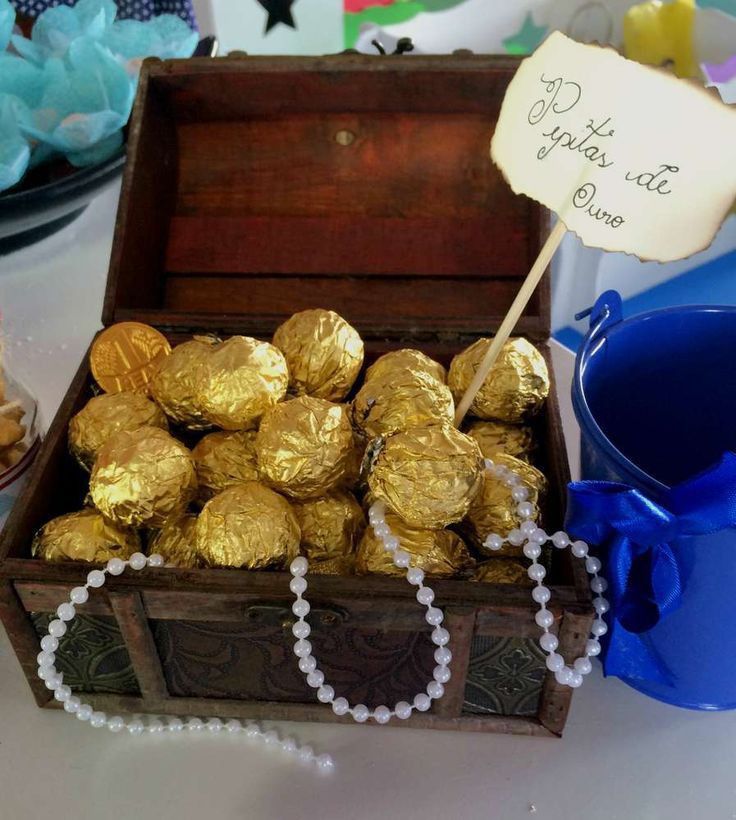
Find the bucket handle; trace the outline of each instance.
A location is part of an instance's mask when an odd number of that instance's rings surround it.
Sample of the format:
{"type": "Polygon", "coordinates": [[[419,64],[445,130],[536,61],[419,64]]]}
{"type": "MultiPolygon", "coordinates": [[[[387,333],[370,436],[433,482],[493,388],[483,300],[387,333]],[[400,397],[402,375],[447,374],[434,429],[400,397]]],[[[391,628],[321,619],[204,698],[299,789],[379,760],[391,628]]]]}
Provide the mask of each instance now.
{"type": "Polygon", "coordinates": [[[620,294],[614,290],[608,290],[601,294],[593,305],[589,308],[576,314],[574,318],[578,321],[590,316],[590,327],[585,341],[586,345],[602,332],[612,326],[621,322],[623,318],[622,301],[620,294]]]}

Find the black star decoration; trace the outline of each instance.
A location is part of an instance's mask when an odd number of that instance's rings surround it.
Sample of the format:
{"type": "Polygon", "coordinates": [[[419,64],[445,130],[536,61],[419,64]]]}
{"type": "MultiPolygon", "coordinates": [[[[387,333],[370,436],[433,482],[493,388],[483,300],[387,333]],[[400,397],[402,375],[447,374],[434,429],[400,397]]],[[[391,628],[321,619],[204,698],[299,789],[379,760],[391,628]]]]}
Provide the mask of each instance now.
{"type": "Polygon", "coordinates": [[[262,7],[268,12],[268,16],[265,31],[267,33],[280,22],[296,30],[296,25],[292,16],[291,7],[296,0],[257,0],[262,7]]]}

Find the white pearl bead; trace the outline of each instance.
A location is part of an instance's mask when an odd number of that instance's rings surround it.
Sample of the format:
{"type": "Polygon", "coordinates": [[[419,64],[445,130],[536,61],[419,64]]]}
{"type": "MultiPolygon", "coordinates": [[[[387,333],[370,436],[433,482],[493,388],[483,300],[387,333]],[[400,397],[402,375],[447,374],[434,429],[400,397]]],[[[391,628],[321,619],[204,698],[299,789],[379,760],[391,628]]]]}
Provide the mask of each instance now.
{"type": "Polygon", "coordinates": [[[45,679],[45,684],[46,688],[52,691],[56,690],[60,685],[61,687],[62,678],[59,674],[45,679]]]}
{"type": "Polygon", "coordinates": [[[181,732],[184,728],[184,723],[179,717],[173,717],[168,719],[167,727],[168,731],[176,733],[181,732]]]}
{"type": "Polygon", "coordinates": [[[540,564],[533,564],[528,568],[527,573],[530,579],[536,581],[542,581],[546,575],[546,571],[545,567],[540,564]]]}
{"type": "Polygon", "coordinates": [[[415,697],[413,702],[414,706],[418,711],[422,712],[426,712],[431,706],[431,698],[427,694],[423,693],[418,693],[415,697]]]}
{"type": "Polygon", "coordinates": [[[562,685],[569,685],[571,679],[573,674],[572,670],[568,667],[564,666],[562,668],[555,672],[555,678],[558,683],[562,685]]]}
{"type": "Polygon", "coordinates": [[[251,723],[247,723],[244,730],[247,738],[252,739],[260,736],[261,732],[257,724],[251,723]]]}
{"type": "Polygon", "coordinates": [[[37,662],[40,667],[44,667],[53,666],[55,662],[56,657],[53,652],[41,651],[37,656],[37,662]]]}
{"type": "Polygon", "coordinates": [[[74,714],[80,706],[81,702],[80,698],[75,696],[71,696],[65,700],[63,708],[67,713],[74,714]]]}
{"type": "Polygon", "coordinates": [[[552,633],[546,632],[539,638],[539,644],[544,651],[553,652],[558,648],[559,642],[557,637],[552,633]]]}
{"type": "Polygon", "coordinates": [[[437,626],[433,631],[431,635],[431,641],[438,646],[442,646],[446,645],[449,641],[450,636],[448,631],[442,627],[437,626]]]}
{"type": "Polygon", "coordinates": [[[54,696],[55,700],[63,703],[67,700],[72,696],[71,688],[67,685],[61,684],[55,689],[54,696]]]}
{"type": "Polygon", "coordinates": [[[513,546],[521,546],[525,540],[525,536],[520,529],[512,529],[507,536],[507,541],[513,546]]]}
{"type": "Polygon", "coordinates": [[[302,673],[307,674],[315,670],[317,665],[316,658],[310,654],[300,658],[298,666],[302,673]]]}
{"type": "Polygon", "coordinates": [[[293,603],[292,607],[292,611],[294,615],[301,618],[305,617],[309,613],[311,608],[309,602],[303,599],[299,599],[293,603]]]}
{"type": "Polygon", "coordinates": [[[311,654],[312,650],[312,644],[307,640],[301,639],[295,642],[293,651],[296,656],[301,658],[311,654]]]}
{"type": "Polygon", "coordinates": [[[309,624],[302,620],[299,620],[292,625],[292,632],[295,637],[299,639],[303,639],[308,637],[311,632],[311,628],[309,624]]]}
{"type": "Polygon", "coordinates": [[[437,665],[433,671],[433,676],[435,680],[443,684],[447,683],[451,677],[451,673],[448,667],[444,665],[437,665]]]}
{"type": "Polygon", "coordinates": [[[48,681],[56,679],[58,675],[56,668],[52,665],[46,666],[39,666],[37,672],[37,676],[44,681],[48,681]]]}
{"type": "Polygon", "coordinates": [[[541,528],[537,528],[530,534],[529,539],[532,542],[539,545],[542,545],[546,543],[548,539],[547,533],[541,528]]]}
{"type": "Polygon", "coordinates": [[[597,619],[593,621],[591,629],[591,634],[597,637],[600,637],[604,635],[608,632],[608,628],[605,622],[601,619],[597,619]]]}
{"type": "Polygon", "coordinates": [[[65,623],[61,620],[55,619],[50,622],[48,626],[48,631],[50,635],[56,638],[62,637],[67,631],[67,627],[65,623]]]}
{"type": "Polygon", "coordinates": [[[142,721],[138,719],[134,719],[128,724],[127,729],[130,734],[135,736],[140,735],[145,731],[145,727],[142,721]]]}
{"type": "Polygon", "coordinates": [[[593,600],[593,605],[595,610],[599,615],[604,614],[609,611],[610,607],[609,601],[602,597],[598,597],[593,600]]]}
{"type": "Polygon", "coordinates": [[[425,615],[425,619],[427,623],[433,626],[437,626],[442,623],[444,619],[444,615],[441,609],[434,607],[429,607],[425,615]]]}
{"type": "Polygon", "coordinates": [[[226,722],[225,727],[226,731],[230,734],[236,734],[242,731],[242,725],[240,721],[236,719],[231,719],[226,722]]]}
{"type": "Polygon", "coordinates": [[[432,604],[434,600],[435,595],[432,589],[428,587],[420,587],[416,594],[416,598],[419,603],[423,605],[428,606],[432,604]]]}
{"type": "Polygon", "coordinates": [[[588,552],[588,547],[586,543],[582,541],[576,541],[572,543],[571,550],[574,556],[580,558],[585,557],[588,552]]]}
{"type": "Polygon", "coordinates": [[[306,591],[307,587],[307,583],[304,577],[298,576],[293,578],[290,582],[289,586],[292,593],[296,595],[301,595],[306,591]]]}
{"type": "Polygon", "coordinates": [[[394,710],[396,717],[402,720],[408,719],[412,713],[412,707],[408,702],[404,701],[400,701],[395,704],[394,710]]]}
{"type": "Polygon", "coordinates": [[[402,568],[406,568],[409,566],[411,558],[410,554],[408,552],[398,549],[393,554],[393,563],[398,567],[402,568]]]}
{"type": "Polygon", "coordinates": [[[298,577],[304,576],[308,569],[308,560],[303,556],[298,556],[290,563],[290,571],[293,576],[298,577]]]}
{"type": "Polygon", "coordinates": [[[105,574],[100,570],[92,570],[87,577],[87,585],[94,588],[98,588],[103,586],[105,582],[105,574]]]}
{"type": "Polygon", "coordinates": [[[89,592],[85,587],[79,586],[73,588],[70,593],[70,599],[72,603],[77,604],[82,604],[86,602],[89,597],[89,592]]]}
{"type": "Polygon", "coordinates": [[[78,708],[76,712],[76,716],[79,720],[84,722],[89,721],[93,712],[91,704],[81,703],[78,708]]]}
{"type": "Polygon", "coordinates": [[[188,720],[185,725],[188,731],[193,732],[199,732],[204,728],[204,724],[202,720],[196,717],[193,717],[188,720]]]}
{"type": "Polygon", "coordinates": [[[158,568],[159,567],[163,567],[165,563],[163,556],[157,553],[153,553],[147,557],[147,562],[149,566],[158,568]]]}
{"type": "Polygon", "coordinates": [[[585,562],[586,569],[589,573],[594,574],[600,571],[602,567],[600,560],[597,557],[589,556],[585,562]]]}
{"type": "Polygon", "coordinates": [[[382,539],[385,550],[389,552],[393,552],[397,550],[400,546],[400,542],[398,538],[394,535],[389,535],[382,539]]]}
{"type": "Polygon", "coordinates": [[[552,672],[556,672],[562,669],[565,665],[564,658],[560,655],[552,651],[547,657],[545,662],[548,669],[552,672]]]}
{"type": "Polygon", "coordinates": [[[553,545],[557,548],[562,549],[566,547],[570,544],[570,540],[566,533],[559,531],[552,535],[552,541],[553,545]]]}
{"type": "Polygon", "coordinates": [[[123,718],[119,716],[111,716],[107,721],[107,727],[110,731],[115,733],[120,732],[124,728],[125,724],[123,718]]]}
{"type": "Polygon", "coordinates": [[[385,522],[378,522],[373,525],[374,532],[377,538],[382,539],[386,537],[391,534],[391,530],[385,522]]]}
{"type": "Polygon", "coordinates": [[[60,620],[68,622],[72,620],[75,616],[76,612],[74,605],[68,602],[60,604],[57,608],[57,614],[60,620]]]}
{"type": "Polygon", "coordinates": [[[593,639],[589,639],[586,643],[585,651],[587,656],[592,657],[598,656],[601,651],[601,645],[598,640],[593,639]]]}
{"type": "Polygon", "coordinates": [[[357,704],[352,710],[352,714],[355,721],[359,723],[363,723],[368,719],[369,715],[369,711],[368,707],[363,704],[357,704]]]}
{"type": "Polygon", "coordinates": [[[376,501],[369,509],[368,514],[368,518],[371,523],[376,522],[384,518],[385,510],[385,505],[380,501],[376,501]]]}
{"type": "Polygon", "coordinates": [[[535,587],[532,591],[532,597],[535,602],[542,604],[546,604],[550,600],[551,596],[551,591],[546,586],[540,585],[535,587]]]}
{"type": "Polygon", "coordinates": [[[106,725],[107,720],[106,713],[101,711],[93,711],[90,717],[90,725],[95,728],[101,728],[106,725]]]}
{"type": "Polygon", "coordinates": [[[108,573],[114,576],[118,576],[123,573],[125,567],[125,563],[121,558],[115,557],[108,560],[107,565],[106,564],[108,573]]]}
{"type": "Polygon", "coordinates": [[[314,751],[310,745],[304,745],[298,750],[297,755],[298,760],[302,763],[307,763],[311,762],[314,758],[314,751]]]}
{"type": "Polygon", "coordinates": [[[298,748],[298,745],[294,738],[288,737],[282,740],[280,745],[281,751],[282,751],[288,754],[292,754],[296,752],[298,748]]]}
{"type": "Polygon", "coordinates": [[[280,745],[281,740],[278,734],[275,730],[268,730],[263,733],[263,740],[266,744],[271,746],[280,745]]]}
{"type": "Polygon", "coordinates": [[[444,694],[444,686],[439,682],[434,680],[429,682],[426,688],[426,691],[429,697],[435,700],[441,698],[444,694]]]}
{"type": "Polygon", "coordinates": [[[527,501],[529,496],[529,492],[527,488],[522,486],[518,486],[513,489],[511,494],[513,501],[520,503],[527,501]]]}
{"type": "Polygon", "coordinates": [[[503,465],[495,465],[492,470],[493,473],[497,478],[502,479],[506,477],[509,473],[508,468],[503,465]]]}
{"type": "Polygon", "coordinates": [[[335,715],[342,716],[348,713],[350,707],[348,701],[343,697],[337,697],[332,703],[332,709],[335,715]]]}
{"type": "Polygon", "coordinates": [[[306,682],[310,687],[318,689],[323,685],[324,681],[324,674],[320,669],[316,669],[307,675],[306,682]]]}
{"type": "Polygon", "coordinates": [[[436,663],[445,666],[449,664],[452,658],[452,653],[447,647],[443,646],[436,649],[434,653],[434,659],[436,663]]]}
{"type": "Polygon", "coordinates": [[[570,677],[568,685],[572,688],[578,688],[582,685],[583,681],[583,677],[580,673],[573,671],[570,677]]]}
{"type": "MultiPolygon", "coordinates": [[[[528,501],[524,501],[519,503],[517,507],[517,512],[520,518],[525,519],[530,519],[535,513],[535,505],[528,501]]],[[[533,528],[536,529],[536,523],[533,528]]],[[[523,530],[523,523],[522,525],[522,532],[523,530]]]]}
{"type": "Polygon", "coordinates": [[[216,717],[211,717],[213,718],[208,719],[206,725],[207,730],[213,733],[217,733],[221,732],[224,726],[222,720],[216,717]]]}
{"type": "Polygon", "coordinates": [[[389,722],[391,718],[391,713],[389,709],[385,705],[381,705],[376,707],[373,714],[373,717],[376,722],[380,724],[385,724],[389,722]]]}
{"type": "Polygon", "coordinates": [[[498,534],[493,533],[488,535],[484,541],[483,546],[488,549],[495,551],[499,550],[503,547],[504,539],[498,534]]]}
{"type": "Polygon", "coordinates": [[[484,469],[487,471],[492,471],[495,465],[495,464],[492,459],[488,458],[484,458],[484,469]]]}
{"type": "Polygon", "coordinates": [[[590,586],[592,591],[599,594],[604,592],[608,589],[608,584],[605,578],[600,577],[596,577],[591,580],[590,586]]]}
{"type": "Polygon", "coordinates": [[[42,639],[40,643],[42,650],[49,652],[55,652],[59,645],[58,640],[54,637],[50,635],[45,635],[42,639]]]}
{"type": "Polygon", "coordinates": [[[554,622],[554,616],[548,609],[542,609],[535,614],[535,621],[540,627],[545,628],[549,628],[554,622]]]}
{"type": "Polygon", "coordinates": [[[410,567],[407,571],[406,577],[409,584],[417,586],[421,585],[423,581],[425,576],[424,572],[421,568],[415,567],[410,567]]]}
{"type": "Polygon", "coordinates": [[[592,670],[592,664],[588,657],[583,657],[575,660],[574,665],[574,670],[580,674],[585,675],[589,674],[592,670]]]}
{"type": "Polygon", "coordinates": [[[524,544],[523,551],[524,556],[531,560],[535,560],[539,558],[541,554],[541,548],[539,544],[532,542],[524,544]]]}
{"type": "Polygon", "coordinates": [[[325,773],[329,772],[334,769],[334,762],[332,758],[329,754],[324,753],[320,755],[316,758],[315,763],[319,771],[325,773]]]}
{"type": "Polygon", "coordinates": [[[148,722],[147,729],[148,733],[155,734],[162,733],[165,727],[162,721],[156,718],[150,718],[148,722]]]}
{"type": "Polygon", "coordinates": [[[525,538],[528,538],[537,528],[536,522],[531,521],[524,521],[519,528],[525,538]]]}
{"type": "Polygon", "coordinates": [[[130,567],[134,570],[139,571],[146,567],[148,562],[147,558],[144,554],[140,552],[136,552],[131,555],[129,559],[130,567]]]}
{"type": "Polygon", "coordinates": [[[317,699],[322,703],[328,703],[332,701],[334,697],[334,688],[329,685],[321,685],[317,692],[317,699]]]}

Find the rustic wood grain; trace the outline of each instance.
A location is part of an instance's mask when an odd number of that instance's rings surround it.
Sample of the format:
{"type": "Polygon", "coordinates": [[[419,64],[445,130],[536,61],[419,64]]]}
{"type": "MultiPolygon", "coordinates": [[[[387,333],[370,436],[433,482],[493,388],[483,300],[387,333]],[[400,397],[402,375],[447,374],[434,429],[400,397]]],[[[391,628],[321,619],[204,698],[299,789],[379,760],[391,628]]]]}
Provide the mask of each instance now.
{"type": "Polygon", "coordinates": [[[433,714],[441,718],[457,718],[461,716],[465,700],[465,691],[468,668],[469,668],[476,616],[475,610],[471,608],[450,607],[445,610],[445,616],[444,627],[450,632],[450,640],[448,647],[452,653],[452,660],[450,665],[452,678],[445,684],[445,692],[442,698],[433,704],[433,714]]]}

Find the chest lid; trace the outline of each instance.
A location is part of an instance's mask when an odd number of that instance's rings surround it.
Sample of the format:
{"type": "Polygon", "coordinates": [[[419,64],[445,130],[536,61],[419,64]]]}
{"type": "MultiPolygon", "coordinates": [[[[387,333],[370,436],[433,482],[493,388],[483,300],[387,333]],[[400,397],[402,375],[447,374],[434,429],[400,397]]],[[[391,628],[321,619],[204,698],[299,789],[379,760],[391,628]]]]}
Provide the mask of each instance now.
{"type": "MultiPolygon", "coordinates": [[[[469,338],[494,332],[541,246],[547,222],[538,203],[513,194],[488,155],[490,141],[506,88],[519,63],[515,58],[492,56],[380,57],[343,55],[326,57],[242,57],[145,62],[130,128],[128,158],[120,201],[103,316],[105,324],[132,318],[173,330],[206,329],[266,336],[293,311],[322,306],[338,311],[368,337],[392,340],[469,338]]],[[[549,284],[545,281],[530,303],[517,331],[542,341],[550,334],[549,284]]]]}

